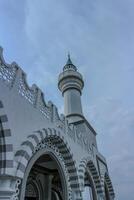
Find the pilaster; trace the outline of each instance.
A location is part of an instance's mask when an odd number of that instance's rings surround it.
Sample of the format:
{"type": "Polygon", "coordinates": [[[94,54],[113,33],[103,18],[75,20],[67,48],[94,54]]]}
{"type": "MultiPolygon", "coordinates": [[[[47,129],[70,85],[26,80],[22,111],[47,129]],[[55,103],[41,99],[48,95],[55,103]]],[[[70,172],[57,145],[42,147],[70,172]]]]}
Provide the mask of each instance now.
{"type": "Polygon", "coordinates": [[[17,200],[19,195],[19,186],[21,182],[21,180],[17,178],[5,176],[6,177],[0,177],[0,200],[17,200]]]}

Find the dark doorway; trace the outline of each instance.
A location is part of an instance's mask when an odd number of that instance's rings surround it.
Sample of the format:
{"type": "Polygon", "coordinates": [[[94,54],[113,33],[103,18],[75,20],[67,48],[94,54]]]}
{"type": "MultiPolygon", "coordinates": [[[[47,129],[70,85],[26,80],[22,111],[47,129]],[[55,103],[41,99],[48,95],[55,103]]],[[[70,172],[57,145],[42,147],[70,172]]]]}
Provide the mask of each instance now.
{"type": "Polygon", "coordinates": [[[26,186],[25,196],[24,200],[44,200],[45,196],[48,198],[48,196],[51,196],[51,200],[63,200],[64,198],[64,192],[63,187],[64,189],[63,183],[61,179],[60,170],[59,166],[56,161],[55,161],[51,155],[45,154],[47,155],[42,155],[35,163],[31,169],[31,170],[29,174],[26,186]]]}

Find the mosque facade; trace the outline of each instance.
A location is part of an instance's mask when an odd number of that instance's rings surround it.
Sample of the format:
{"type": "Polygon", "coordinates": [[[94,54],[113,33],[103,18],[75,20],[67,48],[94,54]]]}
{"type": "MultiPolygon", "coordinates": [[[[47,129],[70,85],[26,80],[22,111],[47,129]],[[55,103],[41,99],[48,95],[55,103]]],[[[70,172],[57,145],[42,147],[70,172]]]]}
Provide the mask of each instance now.
{"type": "Polygon", "coordinates": [[[83,113],[81,100],[82,90],[84,86],[84,81],[82,76],[78,71],[77,67],[73,64],[69,55],[67,62],[59,76],[58,81],[58,87],[61,92],[64,99],[64,115],[59,115],[56,105],[52,101],[46,102],[44,96],[44,95],[40,88],[35,84],[30,87],[27,82],[25,72],[14,62],[7,64],[3,57],[3,49],[0,47],[0,199],[3,200],[114,200],[115,196],[114,191],[108,170],[106,159],[98,150],[96,139],[96,132],[85,117],[83,113]]]}

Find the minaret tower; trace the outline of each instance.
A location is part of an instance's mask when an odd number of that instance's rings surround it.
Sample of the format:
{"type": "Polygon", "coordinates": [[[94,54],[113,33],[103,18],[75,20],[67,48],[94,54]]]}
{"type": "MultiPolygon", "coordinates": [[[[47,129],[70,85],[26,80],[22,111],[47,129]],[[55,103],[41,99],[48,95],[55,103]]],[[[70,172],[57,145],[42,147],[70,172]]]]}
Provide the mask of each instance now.
{"type": "Polygon", "coordinates": [[[78,121],[82,119],[83,119],[83,114],[81,102],[81,98],[82,90],[84,86],[84,82],[81,74],[77,71],[77,67],[73,64],[70,58],[70,55],[68,55],[68,59],[66,64],[63,68],[63,72],[59,75],[58,86],[59,90],[61,91],[64,98],[64,113],[65,115],[68,119],[70,123],[78,121]]]}

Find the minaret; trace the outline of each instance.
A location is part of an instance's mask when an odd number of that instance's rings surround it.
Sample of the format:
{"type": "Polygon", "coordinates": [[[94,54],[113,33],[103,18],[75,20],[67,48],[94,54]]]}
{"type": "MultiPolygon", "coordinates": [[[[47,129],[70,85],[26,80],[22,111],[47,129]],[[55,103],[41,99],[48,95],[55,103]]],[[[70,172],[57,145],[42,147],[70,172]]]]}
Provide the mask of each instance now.
{"type": "Polygon", "coordinates": [[[76,67],[72,62],[70,58],[70,55],[68,55],[68,59],[66,64],[63,68],[63,72],[59,75],[58,86],[59,90],[61,91],[64,98],[64,113],[65,115],[68,119],[70,123],[73,122],[79,121],[79,120],[83,119],[83,114],[81,102],[81,98],[82,90],[84,86],[84,82],[81,74],[78,72],[76,67]]]}

